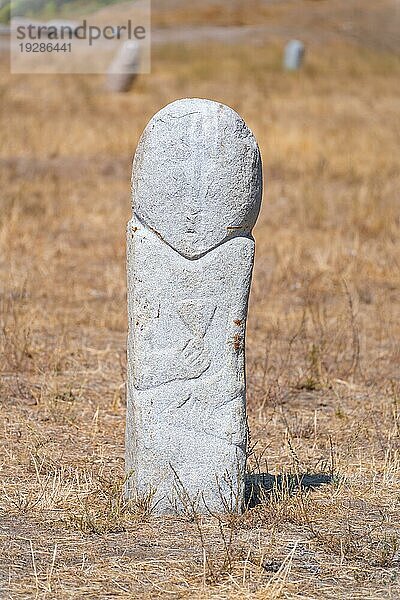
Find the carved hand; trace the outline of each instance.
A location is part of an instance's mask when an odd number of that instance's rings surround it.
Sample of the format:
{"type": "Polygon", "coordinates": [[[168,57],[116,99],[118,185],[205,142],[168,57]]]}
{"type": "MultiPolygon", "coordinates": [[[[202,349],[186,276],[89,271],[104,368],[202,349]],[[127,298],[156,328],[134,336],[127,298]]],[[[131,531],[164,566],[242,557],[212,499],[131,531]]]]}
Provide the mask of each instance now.
{"type": "Polygon", "coordinates": [[[210,365],[210,360],[207,352],[204,346],[204,342],[202,338],[195,337],[185,344],[185,345],[177,359],[177,362],[181,369],[183,377],[194,378],[198,377],[207,370],[210,365]]]}

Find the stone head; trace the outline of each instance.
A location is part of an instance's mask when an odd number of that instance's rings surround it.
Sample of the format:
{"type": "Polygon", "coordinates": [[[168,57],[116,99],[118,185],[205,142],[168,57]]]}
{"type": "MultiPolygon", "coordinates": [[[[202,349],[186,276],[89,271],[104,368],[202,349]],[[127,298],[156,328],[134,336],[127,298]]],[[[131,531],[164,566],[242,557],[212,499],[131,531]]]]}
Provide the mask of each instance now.
{"type": "Polygon", "coordinates": [[[203,99],[186,99],[173,102],[158,112],[148,124],[141,138],[134,158],[132,179],[133,209],[136,216],[175,250],[188,259],[195,259],[229,239],[239,235],[249,236],[259,213],[262,191],[262,175],[260,153],[254,136],[237,113],[223,104],[203,99]]]}

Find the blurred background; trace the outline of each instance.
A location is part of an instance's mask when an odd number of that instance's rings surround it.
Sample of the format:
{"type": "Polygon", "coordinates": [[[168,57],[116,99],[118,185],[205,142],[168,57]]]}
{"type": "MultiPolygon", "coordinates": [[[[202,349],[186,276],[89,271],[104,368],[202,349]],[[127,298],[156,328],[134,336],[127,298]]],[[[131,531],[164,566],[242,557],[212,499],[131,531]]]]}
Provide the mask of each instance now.
{"type": "MultiPolygon", "coordinates": [[[[248,412],[253,452],[248,465],[273,473],[325,473],[349,484],[315,494],[311,510],[322,554],[319,571],[303,573],[301,559],[294,558],[294,574],[313,597],[327,598],[333,575],[341,597],[362,597],[354,570],[359,563],[370,574],[371,598],[386,597],[385,569],[396,566],[399,510],[397,481],[399,476],[400,312],[400,158],[400,2],[388,0],[152,0],[152,73],[131,79],[124,92],[112,91],[105,75],[10,75],[7,34],[10,3],[0,2],[1,131],[0,268],[1,400],[5,416],[1,441],[5,490],[5,510],[14,510],[12,526],[18,525],[17,493],[39,498],[43,477],[60,473],[60,494],[37,502],[29,534],[46,552],[52,536],[48,526],[54,507],[67,516],[74,535],[81,536],[86,508],[69,494],[59,466],[88,474],[84,488],[96,524],[106,513],[101,498],[90,495],[102,475],[123,481],[126,306],[124,229],[132,211],[129,185],[132,155],[146,123],[161,107],[180,97],[205,97],[222,102],[237,110],[254,132],[262,152],[265,181],[264,204],[255,232],[257,252],[249,313],[247,353],[248,412]],[[293,39],[303,44],[296,68],[288,68],[285,47],[293,39]],[[39,480],[32,456],[43,465],[39,480]],[[375,537],[365,523],[380,524],[375,537]]],[[[130,17],[131,3],[101,0],[29,0],[28,14],[38,20],[92,18],[113,23],[130,17]]],[[[278,559],[285,551],[285,535],[313,536],[300,504],[280,513],[273,506],[258,514],[260,528],[284,522],[286,535],[277,532],[269,550],[278,559]]],[[[12,543],[6,552],[15,559],[11,571],[14,590],[30,590],[31,581],[17,559],[26,550],[12,543]]],[[[109,548],[102,554],[113,574],[101,584],[113,590],[112,577],[117,578],[109,548]]],[[[135,591],[136,579],[125,572],[124,585],[135,591]]],[[[160,574],[148,566],[148,577],[159,584],[160,574]]],[[[76,579],[80,594],[89,583],[76,579]]],[[[64,550],[73,561],[75,549],[64,550]]],[[[101,579],[94,566],[91,577],[101,579]]]]}

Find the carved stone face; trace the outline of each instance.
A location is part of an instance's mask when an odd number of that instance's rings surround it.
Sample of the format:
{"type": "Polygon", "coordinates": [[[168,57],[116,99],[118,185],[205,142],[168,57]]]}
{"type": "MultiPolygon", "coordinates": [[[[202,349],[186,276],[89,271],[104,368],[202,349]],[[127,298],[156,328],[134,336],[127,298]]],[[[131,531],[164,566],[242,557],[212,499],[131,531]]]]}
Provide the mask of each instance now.
{"type": "Polygon", "coordinates": [[[189,99],[172,103],[156,114],[147,126],[140,141],[134,158],[132,186],[133,194],[133,208],[137,217],[153,230],[171,247],[187,258],[196,259],[226,240],[238,235],[249,235],[258,215],[261,199],[262,187],[260,154],[254,136],[236,112],[226,106],[208,100],[189,99]]]}

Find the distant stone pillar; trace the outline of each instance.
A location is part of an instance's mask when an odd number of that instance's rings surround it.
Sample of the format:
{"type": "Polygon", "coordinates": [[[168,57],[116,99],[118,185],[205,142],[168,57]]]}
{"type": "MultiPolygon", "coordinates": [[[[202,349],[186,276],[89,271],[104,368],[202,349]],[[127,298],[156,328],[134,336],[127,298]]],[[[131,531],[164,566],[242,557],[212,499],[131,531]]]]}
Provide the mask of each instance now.
{"type": "Polygon", "coordinates": [[[251,233],[259,212],[262,192],[262,174],[260,154],[255,138],[239,115],[226,106],[209,100],[186,99],[174,102],[157,113],[146,127],[135,154],[132,179],[133,215],[127,230],[128,307],[129,321],[128,348],[126,458],[128,496],[152,494],[156,513],[181,512],[189,507],[201,511],[240,511],[243,507],[247,440],[245,365],[245,328],[254,254],[254,242],[251,233]]]}
{"type": "Polygon", "coordinates": [[[108,69],[106,85],[108,90],[114,92],[127,92],[131,87],[137,75],[140,62],[140,51],[139,44],[135,41],[130,40],[123,43],[118,52],[115,58],[108,69]]]}
{"type": "Polygon", "coordinates": [[[287,70],[298,70],[301,66],[303,61],[305,50],[304,44],[300,41],[296,40],[292,40],[285,45],[284,58],[284,68],[287,70]]]}

